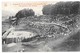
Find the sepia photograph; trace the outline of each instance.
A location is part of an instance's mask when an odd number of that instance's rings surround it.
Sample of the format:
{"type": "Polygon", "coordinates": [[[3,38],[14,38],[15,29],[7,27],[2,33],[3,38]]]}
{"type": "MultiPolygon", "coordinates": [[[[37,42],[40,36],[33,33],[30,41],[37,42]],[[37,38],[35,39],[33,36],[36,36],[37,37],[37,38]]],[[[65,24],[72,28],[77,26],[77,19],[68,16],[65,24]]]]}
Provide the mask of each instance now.
{"type": "Polygon", "coordinates": [[[80,52],[80,11],[79,13],[80,9],[80,1],[61,1],[55,0],[51,1],[47,0],[49,1],[12,1],[14,2],[8,1],[3,1],[2,4],[2,33],[1,37],[2,41],[1,40],[2,44],[2,52],[80,52]]]}

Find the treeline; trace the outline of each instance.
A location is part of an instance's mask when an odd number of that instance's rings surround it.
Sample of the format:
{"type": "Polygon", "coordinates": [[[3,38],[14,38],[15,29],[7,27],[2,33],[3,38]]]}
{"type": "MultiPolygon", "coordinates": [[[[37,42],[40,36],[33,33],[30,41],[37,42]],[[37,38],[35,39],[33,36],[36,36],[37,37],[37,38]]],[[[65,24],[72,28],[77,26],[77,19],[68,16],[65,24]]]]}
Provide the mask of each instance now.
{"type": "Polygon", "coordinates": [[[44,6],[42,10],[43,14],[46,15],[55,15],[59,14],[66,15],[75,14],[79,14],[80,12],[79,8],[80,10],[80,2],[78,1],[72,2],[68,1],[70,2],[59,2],[55,4],[49,4],[44,6]]]}
{"type": "MultiPolygon", "coordinates": [[[[64,15],[68,15],[75,14],[73,15],[80,14],[80,2],[78,1],[73,1],[75,2],[70,1],[68,2],[58,2],[55,4],[50,4],[43,6],[43,7],[42,11],[43,15],[58,15],[56,14],[64,15]]],[[[33,9],[24,9],[20,10],[20,11],[16,13],[15,17],[20,18],[31,16],[34,16],[35,15],[35,11],[34,13],[33,9]]]]}

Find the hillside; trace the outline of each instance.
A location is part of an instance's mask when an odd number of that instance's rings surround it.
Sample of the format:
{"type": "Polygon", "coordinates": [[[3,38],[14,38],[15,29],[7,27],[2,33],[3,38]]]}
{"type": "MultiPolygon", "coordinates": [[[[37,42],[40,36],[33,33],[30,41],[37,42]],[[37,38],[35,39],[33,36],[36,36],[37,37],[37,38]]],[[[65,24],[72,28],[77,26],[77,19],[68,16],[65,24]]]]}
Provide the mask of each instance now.
{"type": "Polygon", "coordinates": [[[60,51],[80,51],[80,42],[79,44],[80,40],[80,2],[76,1],[77,2],[66,2],[60,1],[62,2],[58,2],[54,4],[50,4],[43,6],[43,7],[42,11],[43,15],[35,15],[35,11],[34,13],[33,9],[23,9],[17,12],[15,16],[13,12],[3,11],[2,16],[2,36],[3,34],[2,39],[2,51],[5,52],[29,52],[27,51],[31,52],[35,51],[42,52],[47,51],[45,52],[60,51]]]}

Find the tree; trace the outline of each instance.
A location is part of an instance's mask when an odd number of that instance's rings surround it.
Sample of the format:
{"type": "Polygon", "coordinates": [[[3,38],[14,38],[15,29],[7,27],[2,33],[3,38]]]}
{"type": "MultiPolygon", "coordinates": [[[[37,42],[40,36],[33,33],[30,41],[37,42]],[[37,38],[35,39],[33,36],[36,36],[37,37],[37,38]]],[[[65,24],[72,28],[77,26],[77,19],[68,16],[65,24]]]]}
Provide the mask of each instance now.
{"type": "Polygon", "coordinates": [[[78,14],[80,3],[80,2],[76,1],[77,2],[72,2],[71,7],[71,12],[69,13],[74,14],[78,14]]]}
{"type": "Polygon", "coordinates": [[[51,10],[52,4],[48,4],[48,5],[43,6],[42,13],[45,15],[50,15],[51,14],[51,10]]]}
{"type": "Polygon", "coordinates": [[[58,14],[68,15],[73,14],[78,14],[80,3],[80,2],[76,1],[77,2],[59,2],[54,5],[52,5],[51,14],[51,15],[58,14]]]}
{"type": "Polygon", "coordinates": [[[34,16],[35,14],[35,12],[31,9],[23,9],[21,10],[17,13],[16,13],[15,17],[17,17],[17,19],[30,16],[34,16]]]}

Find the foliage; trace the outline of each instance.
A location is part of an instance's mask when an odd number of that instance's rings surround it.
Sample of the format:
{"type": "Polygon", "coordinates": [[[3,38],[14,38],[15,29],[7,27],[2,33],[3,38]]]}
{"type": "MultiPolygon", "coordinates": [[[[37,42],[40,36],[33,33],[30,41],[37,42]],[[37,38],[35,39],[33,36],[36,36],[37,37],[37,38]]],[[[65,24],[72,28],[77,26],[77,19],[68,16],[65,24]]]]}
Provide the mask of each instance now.
{"type": "Polygon", "coordinates": [[[51,15],[55,15],[59,14],[66,15],[74,14],[78,14],[80,10],[79,11],[80,6],[79,8],[80,4],[80,2],[76,1],[77,2],[59,2],[53,5],[49,4],[44,6],[42,12],[44,13],[42,14],[51,15]]]}
{"type": "Polygon", "coordinates": [[[48,4],[48,5],[43,6],[42,13],[45,15],[50,15],[51,14],[51,10],[52,4],[48,4]]]}
{"type": "Polygon", "coordinates": [[[21,10],[17,13],[16,13],[15,17],[20,18],[31,16],[34,16],[35,14],[33,10],[31,9],[23,9],[21,10]]]}

